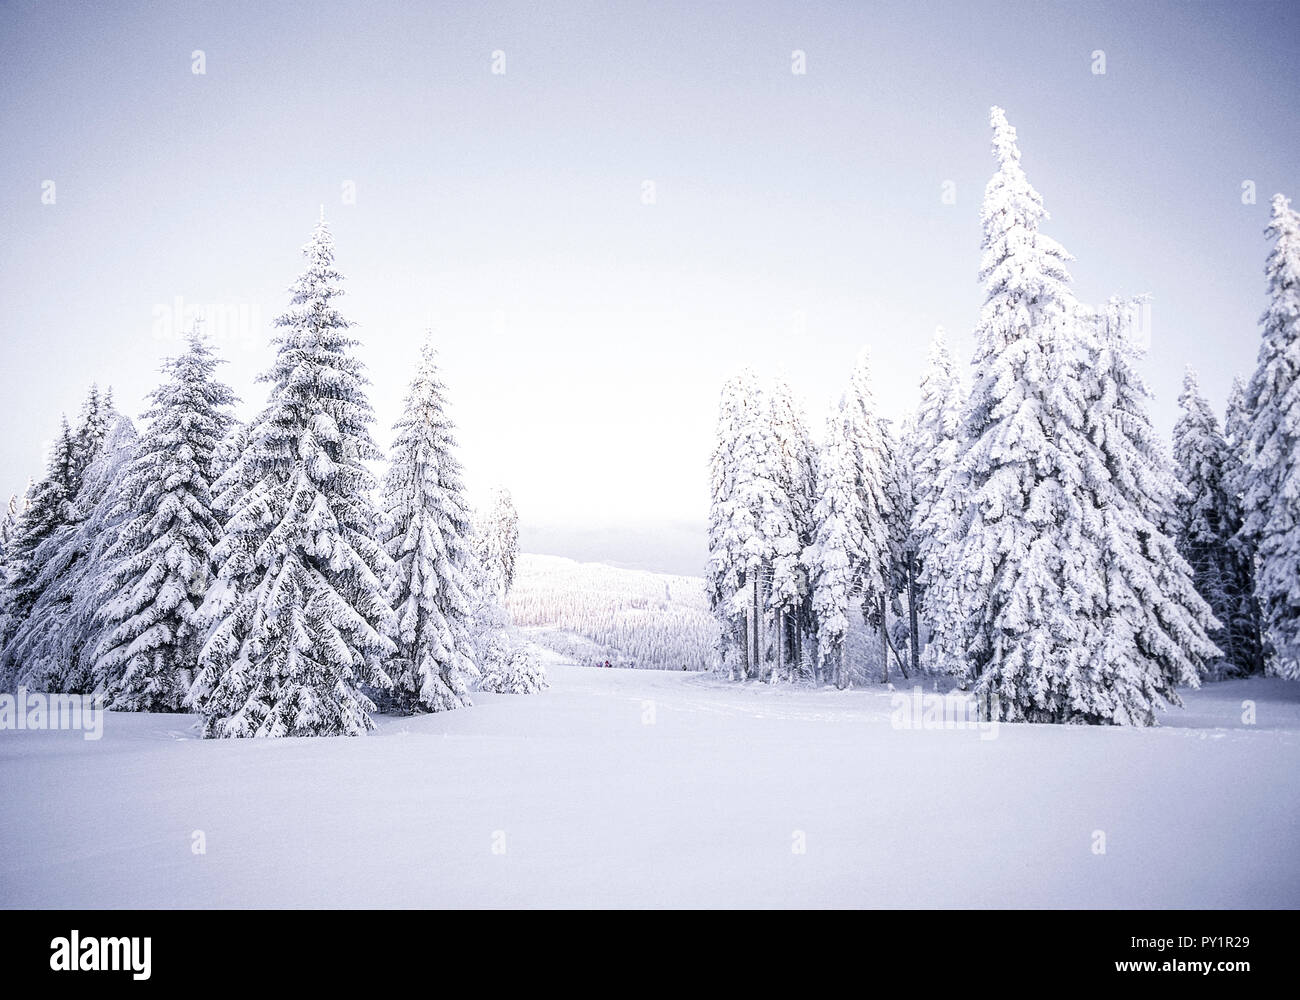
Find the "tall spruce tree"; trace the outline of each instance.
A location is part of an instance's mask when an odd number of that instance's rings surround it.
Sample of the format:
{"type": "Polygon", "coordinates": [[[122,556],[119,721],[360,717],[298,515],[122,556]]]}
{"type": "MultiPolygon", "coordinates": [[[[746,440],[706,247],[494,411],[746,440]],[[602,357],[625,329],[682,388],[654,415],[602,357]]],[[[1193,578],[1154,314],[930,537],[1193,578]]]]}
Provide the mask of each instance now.
{"type": "Polygon", "coordinates": [[[811,600],[818,642],[818,677],[824,681],[828,672],[839,689],[848,686],[849,674],[845,656],[845,642],[850,624],[849,614],[860,594],[868,557],[868,544],[863,531],[862,496],[859,481],[859,458],[847,405],[843,399],[827,418],[825,434],[817,465],[817,500],[813,514],[813,540],[802,555],[811,577],[811,600]]]}
{"type": "Polygon", "coordinates": [[[215,611],[187,702],[203,715],[205,737],[357,735],[374,727],[369,713],[375,706],[359,687],[387,688],[390,683],[382,665],[397,652],[391,637],[397,623],[381,584],[390,562],[374,536],[376,515],[371,496],[377,484],[365,463],[382,457],[367,429],[373,418],[363,365],[353,352],[357,344],[334,301],[342,293],[332,237],[322,217],[304,251],[308,265],[293,287],[291,308],[276,320],[276,359],[261,380],[271,384],[270,401],[250,429],[248,447],[218,484],[218,489],[235,488],[223,539],[218,543],[219,576],[209,598],[215,611]]]}
{"type": "Polygon", "coordinates": [[[921,489],[916,467],[917,455],[913,446],[918,436],[916,413],[909,413],[904,419],[894,450],[893,483],[893,518],[890,526],[895,548],[900,555],[895,584],[899,597],[898,612],[906,618],[896,622],[893,631],[895,648],[905,648],[913,671],[920,671],[920,643],[921,639],[920,616],[919,552],[921,545],[917,507],[921,489]]]}
{"type": "Polygon", "coordinates": [[[915,551],[918,598],[923,622],[928,630],[952,599],[947,589],[954,575],[946,560],[949,553],[943,546],[965,501],[950,486],[957,465],[962,439],[962,418],[965,400],[961,379],[956,371],[943,329],[938,328],[932,342],[920,387],[921,397],[911,438],[915,501],[911,520],[915,551]]]}
{"type": "Polygon", "coordinates": [[[878,414],[872,384],[869,352],[863,349],[855,362],[845,400],[846,427],[853,449],[859,501],[858,509],[863,555],[858,594],[865,622],[877,629],[882,641],[882,668],[887,678],[888,607],[897,563],[896,534],[890,530],[894,520],[893,448],[886,426],[878,414]]]}
{"type": "Polygon", "coordinates": [[[878,613],[868,619],[881,632],[882,682],[888,683],[891,657],[904,675],[908,677],[907,664],[901,652],[910,654],[913,618],[909,608],[909,596],[912,592],[911,579],[915,557],[910,528],[915,501],[910,449],[903,447],[903,436],[911,433],[911,416],[905,418],[900,434],[894,432],[892,422],[883,418],[879,422],[886,460],[883,471],[883,493],[886,501],[885,590],[881,600],[877,602],[878,613]]]}
{"type": "Polygon", "coordinates": [[[1291,208],[1289,199],[1279,194],[1273,197],[1271,218],[1265,234],[1276,241],[1265,265],[1270,303],[1261,319],[1263,330],[1257,365],[1247,390],[1250,425],[1244,481],[1245,537],[1257,556],[1256,588],[1271,656],[1270,670],[1284,677],[1300,680],[1300,214],[1291,208]]]}
{"type": "Polygon", "coordinates": [[[719,623],[719,664],[729,672],[742,678],[749,674],[748,642],[746,609],[735,600],[745,584],[743,545],[745,531],[738,506],[737,484],[747,423],[751,420],[756,390],[752,373],[746,371],[728,380],[723,386],[710,465],[711,496],[708,520],[708,558],[706,572],[706,589],[711,610],[719,623]]]}
{"type": "Polygon", "coordinates": [[[803,407],[797,402],[789,385],[784,379],[778,379],[773,386],[769,411],[774,442],[780,462],[780,484],[789,513],[789,529],[793,534],[793,545],[782,548],[789,553],[779,557],[774,567],[772,592],[769,602],[777,617],[777,647],[780,661],[787,666],[793,678],[804,672],[803,637],[811,632],[808,572],[802,561],[802,553],[812,541],[814,507],[816,499],[816,448],[809,433],[803,407]]]}
{"type": "Polygon", "coordinates": [[[773,427],[770,395],[759,387],[741,429],[735,460],[734,506],[733,513],[745,576],[742,601],[747,605],[751,677],[772,679],[776,668],[776,646],[769,641],[770,606],[781,606],[789,599],[788,593],[770,605],[777,565],[782,566],[782,586],[791,587],[799,556],[798,534],[790,499],[782,483],[786,468],[773,427]]]}
{"type": "Polygon", "coordinates": [[[811,447],[802,416],[788,384],[779,378],[772,384],[766,413],[769,433],[764,439],[770,449],[775,491],[764,529],[770,536],[772,552],[767,610],[772,620],[774,661],[770,679],[777,682],[785,672],[796,678],[800,668],[794,635],[797,630],[806,584],[801,555],[810,538],[811,505],[813,489],[811,447]]]}
{"type": "Polygon", "coordinates": [[[387,670],[394,685],[388,696],[400,712],[449,710],[472,704],[469,689],[479,675],[472,638],[476,594],[471,512],[464,498],[454,432],[433,346],[425,342],[417,372],[410,385],[390,455],[390,464],[383,482],[381,506],[385,527],[381,540],[393,564],[388,579],[388,595],[398,619],[397,654],[387,670]]]}
{"type": "Polygon", "coordinates": [[[151,393],[152,407],[144,414],[148,424],[116,495],[123,520],[115,544],[107,551],[98,618],[106,628],[96,655],[96,671],[110,683],[110,708],[129,711],[181,711],[197,661],[201,634],[196,614],[207,591],[220,524],[212,509],[211,487],[217,450],[231,422],[230,407],[236,401],[232,390],[213,376],[219,362],[197,329],[187,336],[185,353],[163,364],[164,382],[151,393]]]}
{"type": "Polygon", "coordinates": [[[1078,312],[1065,267],[1070,255],[1038,229],[1048,215],[1021,167],[1016,133],[999,107],[991,111],[996,172],[986,187],[981,213],[985,302],[975,334],[974,382],[964,415],[963,443],[951,487],[965,504],[941,543],[950,550],[945,571],[952,574],[933,649],[940,666],[977,679],[976,692],[984,714],[1007,721],[1055,722],[1096,719],[1100,708],[1086,681],[1092,655],[1100,643],[1105,602],[1099,513],[1093,491],[1106,474],[1095,448],[1086,439],[1078,312]]]}

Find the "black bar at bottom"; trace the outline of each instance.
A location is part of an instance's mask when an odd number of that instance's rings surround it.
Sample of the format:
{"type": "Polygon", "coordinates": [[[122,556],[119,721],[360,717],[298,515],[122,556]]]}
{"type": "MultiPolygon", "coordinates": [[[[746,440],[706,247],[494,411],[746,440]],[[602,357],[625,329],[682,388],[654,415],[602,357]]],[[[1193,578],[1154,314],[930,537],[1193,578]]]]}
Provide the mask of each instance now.
{"type": "Polygon", "coordinates": [[[1066,983],[1073,985],[1201,981],[1226,987],[1263,985],[1291,978],[1295,913],[1290,911],[822,911],[800,913],[692,911],[622,911],[610,916],[598,912],[277,910],[272,911],[1,911],[0,958],[9,984],[98,986],[111,978],[130,988],[189,986],[223,978],[230,987],[253,976],[259,994],[278,986],[297,989],[374,985],[376,973],[395,961],[419,980],[442,969],[477,966],[487,976],[579,977],[617,973],[620,964],[631,977],[674,978],[706,958],[715,976],[766,977],[784,966],[797,977],[800,966],[817,979],[824,962],[882,963],[919,986],[968,986],[975,982],[1066,983]]]}

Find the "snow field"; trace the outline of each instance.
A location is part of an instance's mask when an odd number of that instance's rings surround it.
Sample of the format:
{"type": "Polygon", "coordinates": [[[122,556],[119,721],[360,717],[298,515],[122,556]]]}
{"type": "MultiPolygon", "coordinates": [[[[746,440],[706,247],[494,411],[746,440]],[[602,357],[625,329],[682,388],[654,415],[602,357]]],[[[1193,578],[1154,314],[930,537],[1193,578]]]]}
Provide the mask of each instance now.
{"type": "Polygon", "coordinates": [[[1188,708],[1165,713],[1161,728],[1002,725],[991,741],[970,730],[900,730],[891,726],[891,691],[876,686],[846,691],[729,683],[705,674],[578,667],[540,650],[554,686],[538,696],[477,695],[474,709],[413,717],[381,717],[377,732],[362,738],[202,741],[193,716],[110,714],[100,743],[84,741],[79,733],[0,732],[0,903],[7,907],[580,907],[735,906],[954,907],[1291,907],[1300,905],[1300,798],[1294,778],[1300,761],[1300,691],[1277,680],[1232,681],[1186,693],[1188,708]],[[1246,700],[1256,704],[1255,725],[1240,721],[1246,700]],[[1105,854],[1094,853],[1097,830],[1105,833],[1105,854]],[[194,853],[199,830],[207,853],[194,853]]]}

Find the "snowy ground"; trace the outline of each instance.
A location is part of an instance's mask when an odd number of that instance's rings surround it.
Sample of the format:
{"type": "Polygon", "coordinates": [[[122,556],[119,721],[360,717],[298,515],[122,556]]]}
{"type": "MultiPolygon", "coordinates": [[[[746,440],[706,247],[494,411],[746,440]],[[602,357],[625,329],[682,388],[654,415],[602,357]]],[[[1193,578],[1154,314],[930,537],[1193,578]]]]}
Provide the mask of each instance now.
{"type": "Polygon", "coordinates": [[[200,741],[188,716],[109,715],[99,743],[72,733],[0,732],[0,903],[7,907],[546,906],[1297,907],[1300,898],[1300,685],[1273,681],[1229,682],[1196,693],[1157,730],[1003,725],[992,740],[970,730],[899,730],[892,726],[888,691],[820,691],[729,685],[706,675],[568,667],[551,659],[552,690],[540,696],[483,696],[473,710],[382,722],[378,733],[356,740],[200,741]],[[1256,725],[1240,722],[1245,699],[1257,702],[1256,725]],[[1094,854],[1095,830],[1105,833],[1106,853],[1094,854]],[[195,831],[202,831],[207,853],[194,854],[195,831]]]}

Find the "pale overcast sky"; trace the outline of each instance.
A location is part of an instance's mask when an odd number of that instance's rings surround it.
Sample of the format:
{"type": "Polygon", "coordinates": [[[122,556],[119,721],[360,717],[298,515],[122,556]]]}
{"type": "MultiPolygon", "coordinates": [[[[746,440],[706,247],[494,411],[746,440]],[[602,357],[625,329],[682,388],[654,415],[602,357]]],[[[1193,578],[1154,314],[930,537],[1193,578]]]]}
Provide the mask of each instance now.
{"type": "Polygon", "coordinates": [[[135,417],[175,341],[165,335],[174,305],[218,304],[242,320],[217,333],[246,417],[262,406],[270,320],[283,309],[321,203],[325,205],[374,392],[377,440],[386,447],[424,327],[436,330],[472,491],[503,482],[516,495],[527,548],[690,573],[702,568],[709,450],[719,386],[742,363],[787,376],[815,413],[841,385],[858,348],[873,348],[881,404],[898,415],[911,404],[933,327],[944,325],[963,359],[980,303],[978,202],[990,171],[988,106],[1000,103],[1019,132],[1025,168],[1053,216],[1045,229],[1075,255],[1075,289],[1086,302],[1139,291],[1152,293],[1150,374],[1161,431],[1171,429],[1183,365],[1195,364],[1217,409],[1234,373],[1250,371],[1257,347],[1268,200],[1278,189],[1300,198],[1300,6],[1293,3],[1210,4],[770,3],[266,4],[72,3],[0,2],[0,401],[0,488],[7,497],[41,472],[42,450],[92,380],[113,385],[120,408],[135,417]],[[792,73],[793,51],[805,52],[806,74],[792,73]]]}

